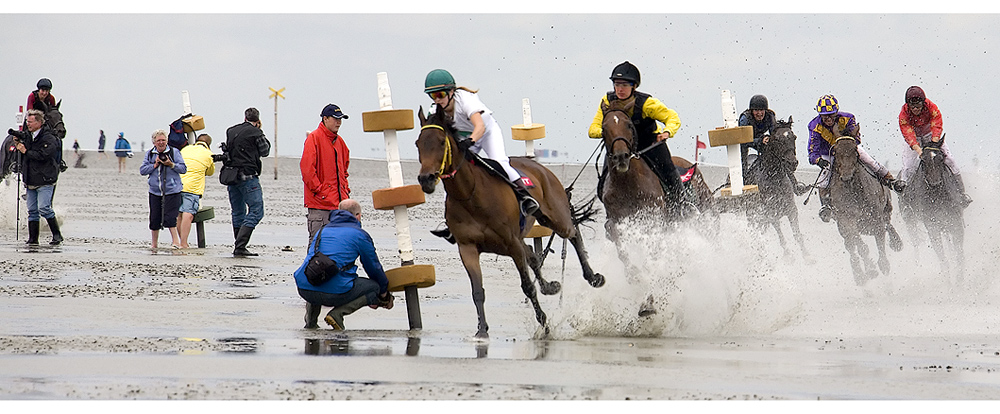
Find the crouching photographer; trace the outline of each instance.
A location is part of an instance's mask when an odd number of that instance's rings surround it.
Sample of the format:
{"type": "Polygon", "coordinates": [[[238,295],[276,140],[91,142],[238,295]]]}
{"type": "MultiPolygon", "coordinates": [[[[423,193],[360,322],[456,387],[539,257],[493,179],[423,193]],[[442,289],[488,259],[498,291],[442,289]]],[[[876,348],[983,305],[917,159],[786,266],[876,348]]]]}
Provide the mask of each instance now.
{"type": "Polygon", "coordinates": [[[373,308],[382,307],[391,310],[395,298],[388,291],[388,280],[378,258],[371,236],[360,227],[361,205],[354,199],[343,199],[339,205],[339,209],[330,212],[330,222],[319,230],[311,242],[303,264],[293,274],[299,295],[306,301],[305,328],[312,329],[318,328],[318,319],[323,306],[333,307],[323,320],[335,330],[345,330],[344,317],[367,305],[373,308]],[[368,278],[358,277],[356,261],[360,261],[368,278]]]}
{"type": "Polygon", "coordinates": [[[40,226],[40,216],[45,218],[52,233],[51,245],[59,245],[63,240],[52,205],[55,187],[60,172],[59,163],[59,155],[60,141],[46,125],[44,115],[40,110],[32,109],[27,112],[26,124],[27,131],[8,130],[9,134],[15,137],[15,149],[22,154],[21,164],[22,179],[26,187],[29,237],[27,241],[28,245],[38,245],[40,226]]]}

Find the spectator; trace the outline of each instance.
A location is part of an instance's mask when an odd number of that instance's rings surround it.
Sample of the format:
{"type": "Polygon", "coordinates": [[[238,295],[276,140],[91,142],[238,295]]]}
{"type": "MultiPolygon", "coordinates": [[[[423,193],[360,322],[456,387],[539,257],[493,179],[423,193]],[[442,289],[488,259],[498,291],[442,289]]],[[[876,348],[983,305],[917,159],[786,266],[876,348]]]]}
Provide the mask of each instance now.
{"type": "Polygon", "coordinates": [[[105,148],[106,142],[106,138],[103,130],[100,130],[100,134],[98,144],[98,151],[102,156],[106,158],[108,156],[107,155],[104,150],[105,148]]]}
{"type": "Polygon", "coordinates": [[[45,124],[44,114],[38,109],[28,109],[26,119],[27,131],[17,131],[9,130],[8,133],[16,137],[16,149],[23,154],[21,167],[23,172],[22,179],[26,187],[29,237],[27,241],[28,245],[37,246],[40,228],[40,216],[45,218],[52,233],[51,245],[59,245],[63,240],[52,205],[55,187],[60,172],[58,163],[57,152],[60,145],[59,140],[45,124]]]}
{"type": "Polygon", "coordinates": [[[181,197],[180,213],[178,218],[180,243],[180,248],[188,248],[188,238],[193,220],[200,207],[200,201],[205,189],[206,176],[214,175],[215,167],[210,147],[212,140],[208,134],[201,134],[194,145],[187,145],[180,152],[188,170],[180,176],[183,186],[181,197]]]}
{"type": "Polygon", "coordinates": [[[165,130],[159,129],[152,133],[153,147],[145,154],[140,170],[140,175],[148,175],[150,215],[149,227],[152,235],[152,249],[157,249],[159,232],[162,228],[168,229],[171,235],[172,241],[171,247],[175,249],[180,248],[178,235],[176,227],[178,212],[181,200],[181,191],[183,187],[180,175],[186,172],[187,168],[180,151],[175,148],[167,146],[167,134],[165,130]]]}
{"type": "Polygon", "coordinates": [[[238,169],[238,182],[227,186],[231,208],[235,242],[233,256],[257,256],[258,254],[248,251],[246,247],[256,226],[263,219],[264,208],[259,176],[261,169],[261,158],[269,156],[270,144],[260,127],[259,111],[255,108],[248,108],[245,112],[245,122],[228,128],[226,146],[222,148],[225,154],[223,166],[238,169]]]}
{"type": "Polygon", "coordinates": [[[118,159],[119,173],[125,172],[126,164],[126,157],[131,158],[133,154],[131,150],[131,146],[127,139],[124,138],[124,132],[120,132],[115,144],[115,154],[118,159]]]}
{"type": "Polygon", "coordinates": [[[360,227],[361,208],[359,203],[351,198],[339,201],[339,209],[331,211],[329,223],[324,226],[310,245],[304,262],[293,274],[299,295],[306,301],[305,329],[318,329],[318,318],[323,306],[333,307],[324,319],[334,330],[344,330],[344,317],[366,305],[374,309],[379,307],[392,308],[394,298],[388,291],[388,280],[378,258],[371,236],[360,227]],[[317,286],[311,284],[305,274],[305,268],[315,254],[316,249],[334,261],[340,270],[335,276],[317,286]],[[368,278],[358,277],[355,261],[359,259],[368,278]]]}
{"type": "Polygon", "coordinates": [[[321,112],[321,121],[317,129],[307,135],[300,163],[301,176],[305,186],[304,203],[307,210],[307,226],[310,242],[317,231],[329,222],[331,211],[338,209],[341,201],[350,197],[350,188],[348,182],[348,169],[350,161],[350,153],[345,141],[338,133],[343,119],[349,118],[337,105],[329,104],[321,112]]]}

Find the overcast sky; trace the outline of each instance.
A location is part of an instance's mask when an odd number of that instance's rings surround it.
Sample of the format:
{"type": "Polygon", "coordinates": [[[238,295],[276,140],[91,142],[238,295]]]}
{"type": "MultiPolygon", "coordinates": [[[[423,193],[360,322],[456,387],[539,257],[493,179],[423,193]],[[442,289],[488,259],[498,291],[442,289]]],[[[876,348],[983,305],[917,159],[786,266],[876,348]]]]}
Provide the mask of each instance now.
{"type": "MultiPolygon", "coordinates": [[[[961,166],[998,155],[996,118],[1000,88],[1000,16],[993,14],[667,14],[512,14],[478,13],[428,14],[381,14],[363,11],[347,14],[285,13],[240,14],[0,14],[0,46],[6,62],[0,93],[8,126],[39,78],[50,77],[66,118],[67,145],[77,138],[83,148],[96,148],[99,128],[104,130],[110,145],[120,130],[137,146],[182,114],[181,90],[189,91],[195,113],[205,117],[208,132],[220,143],[228,127],[241,122],[244,108],[259,108],[265,134],[275,138],[274,106],[268,87],[286,88],[278,104],[277,143],[280,156],[300,156],[305,134],[318,126],[320,109],[327,103],[338,103],[350,117],[340,130],[355,157],[385,158],[383,134],[362,132],[362,112],[378,110],[376,73],[387,71],[395,109],[427,109],[431,101],[422,91],[424,75],[435,67],[450,70],[459,84],[475,89],[503,127],[508,154],[523,154],[524,144],[510,139],[510,126],[522,123],[521,100],[529,97],[534,122],[546,124],[546,135],[535,147],[559,151],[561,157],[550,161],[585,161],[599,143],[585,135],[603,94],[611,89],[610,70],[625,59],[639,66],[642,76],[640,90],[651,94],[679,113],[683,126],[669,144],[673,154],[692,158],[697,135],[707,142],[707,131],[722,125],[720,89],[733,90],[741,110],[753,94],[765,94],[780,118],[794,117],[799,159],[806,164],[807,123],[817,114],[813,109],[819,97],[830,92],[839,99],[842,110],[856,114],[861,125],[864,145],[874,157],[898,170],[903,145],[896,118],[907,86],[920,85],[943,112],[946,135],[961,166]]],[[[417,130],[399,132],[401,157],[414,160],[417,130]]],[[[725,163],[724,148],[703,150],[706,162],[725,163]]]]}

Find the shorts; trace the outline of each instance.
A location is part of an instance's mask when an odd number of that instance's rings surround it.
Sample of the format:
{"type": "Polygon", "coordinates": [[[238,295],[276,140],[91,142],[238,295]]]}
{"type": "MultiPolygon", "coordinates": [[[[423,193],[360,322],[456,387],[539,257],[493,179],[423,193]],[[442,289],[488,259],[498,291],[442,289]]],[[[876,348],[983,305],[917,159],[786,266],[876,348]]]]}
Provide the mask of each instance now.
{"type": "Polygon", "coordinates": [[[199,195],[187,192],[181,192],[181,203],[179,208],[179,212],[184,213],[188,213],[194,215],[196,215],[200,207],[200,200],[201,196],[199,195]]]}
{"type": "Polygon", "coordinates": [[[149,229],[154,230],[167,229],[176,227],[179,206],[181,200],[180,193],[168,194],[164,196],[158,196],[149,192],[150,216],[149,229]]]}

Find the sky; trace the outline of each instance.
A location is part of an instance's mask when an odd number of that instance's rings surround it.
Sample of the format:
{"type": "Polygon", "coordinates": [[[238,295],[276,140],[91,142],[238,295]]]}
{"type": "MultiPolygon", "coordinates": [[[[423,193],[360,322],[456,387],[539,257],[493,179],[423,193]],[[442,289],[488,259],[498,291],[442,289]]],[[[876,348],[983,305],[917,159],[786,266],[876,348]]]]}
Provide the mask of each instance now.
{"type": "MultiPolygon", "coordinates": [[[[571,14],[518,1],[499,11],[434,7],[435,3],[406,3],[405,7],[364,6],[342,12],[331,7],[314,9],[298,1],[279,11],[272,2],[252,14],[231,14],[229,9],[207,7],[208,13],[175,14],[104,4],[96,9],[80,10],[80,5],[53,8],[67,13],[30,14],[27,9],[0,12],[0,48],[7,62],[0,85],[0,118],[15,126],[15,114],[40,77],[51,78],[65,117],[67,145],[77,138],[83,148],[97,148],[98,130],[103,129],[111,145],[120,131],[137,147],[183,114],[181,92],[189,92],[194,113],[205,117],[206,131],[221,143],[228,127],[242,122],[246,107],[259,108],[265,134],[275,142],[279,156],[299,157],[306,134],[318,126],[323,106],[335,102],[348,116],[340,130],[354,157],[386,158],[383,133],[362,132],[362,113],[378,110],[377,73],[387,72],[394,109],[427,110],[432,101],[422,91],[424,76],[434,68],[448,69],[460,85],[476,89],[503,129],[508,155],[523,155],[524,143],[510,139],[510,127],[522,123],[522,99],[529,98],[533,122],[545,124],[546,134],[534,147],[558,151],[548,162],[584,162],[600,144],[586,136],[602,95],[611,89],[610,71],[626,59],[641,69],[641,91],[654,95],[679,114],[683,127],[668,143],[674,155],[693,158],[696,136],[707,143],[707,131],[723,125],[720,90],[732,90],[739,110],[745,109],[752,94],[765,94],[779,118],[793,117],[800,164],[806,164],[807,126],[819,97],[834,93],[843,111],[857,115],[867,152],[897,170],[904,144],[896,121],[907,86],[920,85],[943,112],[946,138],[961,166],[996,157],[994,117],[1000,80],[995,74],[1000,58],[1000,15],[955,8],[962,13],[892,14],[905,8],[890,7],[860,14],[826,14],[813,11],[748,13],[744,4],[729,14],[710,13],[712,8],[676,13],[662,5],[642,14],[603,13],[600,5],[586,4],[571,14]],[[270,88],[285,89],[277,104],[277,127],[270,88]],[[426,11],[457,10],[443,15],[426,11]]],[[[402,159],[416,159],[417,129],[397,133],[402,159]]],[[[725,164],[725,148],[702,149],[703,162],[725,164]]],[[[182,2],[176,10],[199,11],[194,2],[182,2]]]]}

